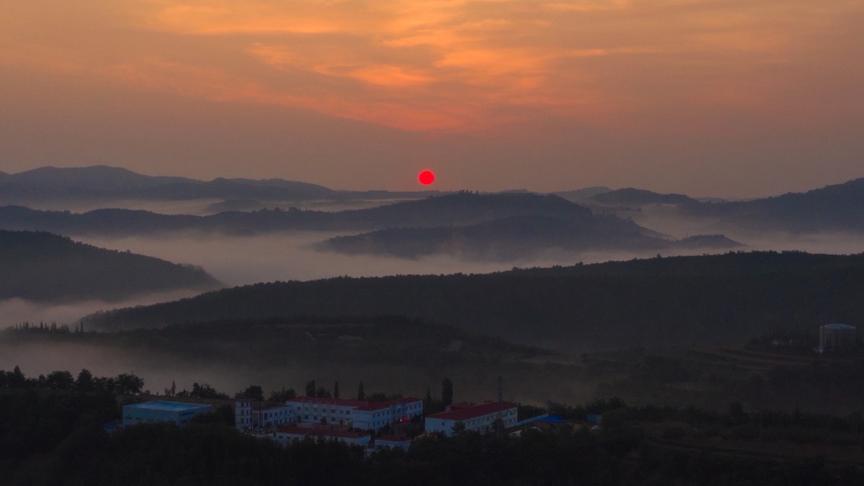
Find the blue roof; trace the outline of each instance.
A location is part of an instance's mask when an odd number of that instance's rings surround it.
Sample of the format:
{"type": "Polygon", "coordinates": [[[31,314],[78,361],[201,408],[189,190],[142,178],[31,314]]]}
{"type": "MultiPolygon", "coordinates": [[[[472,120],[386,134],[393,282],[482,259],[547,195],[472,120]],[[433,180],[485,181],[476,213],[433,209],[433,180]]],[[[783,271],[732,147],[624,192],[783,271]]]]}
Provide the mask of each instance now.
{"type": "Polygon", "coordinates": [[[127,405],[125,407],[149,410],[171,412],[175,412],[193,410],[199,410],[203,408],[210,408],[210,405],[206,404],[190,403],[166,401],[151,401],[127,405]]]}
{"type": "Polygon", "coordinates": [[[856,330],[856,327],[854,326],[849,325],[841,323],[831,323],[823,326],[823,328],[829,329],[832,330],[856,330]]]}

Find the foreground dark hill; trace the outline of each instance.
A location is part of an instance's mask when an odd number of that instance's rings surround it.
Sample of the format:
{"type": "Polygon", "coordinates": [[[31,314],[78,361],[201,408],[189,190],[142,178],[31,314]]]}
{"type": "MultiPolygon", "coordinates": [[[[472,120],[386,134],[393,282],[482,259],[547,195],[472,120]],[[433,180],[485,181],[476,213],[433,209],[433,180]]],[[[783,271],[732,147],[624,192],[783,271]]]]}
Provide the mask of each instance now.
{"type": "Polygon", "coordinates": [[[519,270],[485,275],[399,276],[380,278],[343,278],[306,282],[269,283],[223,290],[175,302],[116,311],[85,318],[88,323],[102,329],[153,327],[182,322],[306,315],[328,316],[401,315],[421,318],[519,342],[570,349],[656,345],[739,343],[774,330],[811,330],[820,323],[835,320],[858,324],[864,314],[864,255],[842,256],[755,252],[708,256],[663,258],[541,269],[519,270]]]}
{"type": "Polygon", "coordinates": [[[0,299],[17,298],[38,301],[114,300],[141,294],[184,289],[205,290],[217,287],[219,283],[201,269],[179,265],[155,258],[130,253],[107,250],[76,242],[64,237],[46,233],[0,231],[0,299]]]}
{"type": "Polygon", "coordinates": [[[682,248],[729,249],[742,245],[722,236],[698,236],[679,241],[664,238],[633,223],[613,216],[596,215],[589,212],[571,218],[529,215],[517,216],[470,225],[423,228],[390,228],[357,235],[332,238],[318,245],[318,249],[349,254],[370,254],[412,258],[440,254],[472,259],[497,260],[516,260],[561,252],[576,253],[588,251],[649,251],[672,250],[682,248]]]}

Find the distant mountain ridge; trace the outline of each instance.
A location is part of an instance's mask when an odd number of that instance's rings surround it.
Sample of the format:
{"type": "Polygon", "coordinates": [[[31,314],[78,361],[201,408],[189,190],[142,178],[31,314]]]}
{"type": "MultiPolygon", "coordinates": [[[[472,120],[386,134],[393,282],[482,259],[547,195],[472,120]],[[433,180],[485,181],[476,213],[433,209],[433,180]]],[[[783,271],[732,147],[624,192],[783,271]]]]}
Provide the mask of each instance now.
{"type": "Polygon", "coordinates": [[[694,204],[699,202],[688,196],[681,194],[664,194],[646,190],[634,188],[625,188],[599,193],[591,196],[591,200],[604,204],[641,206],[651,204],[675,204],[679,205],[688,204],[694,204]]]}
{"type": "Polygon", "coordinates": [[[653,205],[665,205],[677,208],[679,216],[691,219],[704,220],[703,226],[711,226],[717,231],[724,231],[736,227],[757,230],[768,230],[797,233],[841,232],[845,231],[864,232],[864,178],[860,178],[799,193],[790,193],[769,197],[737,201],[731,201],[713,198],[695,198],[682,194],[666,194],[634,188],[600,191],[590,195],[568,196],[568,194],[582,194],[578,191],[558,193],[580,203],[599,208],[640,210],[653,205]]]}
{"type": "Polygon", "coordinates": [[[51,200],[111,200],[134,199],[158,199],[175,200],[208,198],[243,199],[251,198],[285,200],[294,200],[333,197],[337,192],[320,185],[280,179],[269,179],[263,180],[218,178],[208,181],[179,177],[143,175],[123,168],[100,165],[83,167],[43,167],[0,177],[0,200],[9,203],[51,200]]]}
{"type": "Polygon", "coordinates": [[[39,301],[117,300],[135,295],[184,289],[209,290],[220,286],[219,282],[199,268],[175,264],[155,258],[124,252],[108,250],[77,242],[65,237],[42,232],[0,231],[0,299],[18,298],[39,301]]]}
{"type": "Polygon", "coordinates": [[[104,209],[81,213],[35,210],[19,206],[0,207],[0,228],[22,230],[38,230],[69,234],[97,234],[128,235],[190,230],[248,234],[298,230],[370,230],[394,227],[428,227],[472,224],[515,216],[534,215],[572,219],[591,219],[592,211],[556,196],[527,193],[478,194],[470,193],[458,193],[364,209],[329,212],[305,210],[262,210],[251,212],[227,212],[206,216],[184,215],[167,215],[140,210],[104,209]]]}
{"type": "Polygon", "coordinates": [[[357,235],[335,237],[321,243],[318,249],[350,254],[372,254],[411,258],[440,254],[485,260],[515,260],[539,256],[548,252],[621,251],[655,251],[682,248],[731,249],[743,245],[722,236],[695,236],[679,241],[665,238],[630,221],[611,216],[590,214],[580,218],[568,218],[540,215],[521,215],[464,226],[413,228],[390,228],[357,235]]]}
{"type": "MultiPolygon", "coordinates": [[[[25,205],[32,203],[75,201],[107,202],[121,200],[165,200],[220,199],[224,201],[274,201],[415,199],[434,194],[429,192],[341,191],[310,183],[278,179],[263,180],[218,178],[208,181],[177,177],[143,175],[122,168],[107,166],[90,166],[73,168],[44,167],[12,174],[0,173],[0,204],[25,205]]],[[[701,200],[682,194],[664,194],[637,188],[611,189],[601,186],[557,193],[568,200],[598,208],[640,208],[652,205],[665,205],[679,208],[681,216],[705,220],[708,225],[716,225],[711,231],[723,232],[728,225],[793,232],[864,231],[864,178],[800,193],[789,193],[772,197],[742,201],[701,200]]],[[[436,218],[433,213],[418,214],[418,220],[409,226],[434,226],[449,223],[438,217],[436,222],[425,218],[436,218]]],[[[385,221],[388,209],[382,209],[378,220],[385,221]]],[[[474,222],[493,219],[489,217],[478,217],[474,222]]],[[[500,193],[519,196],[524,192],[500,193]]]]}
{"type": "MultiPolygon", "coordinates": [[[[0,207],[0,228],[20,230],[37,230],[68,234],[125,236],[190,231],[249,235],[291,231],[345,231],[365,233],[331,239],[318,245],[320,249],[349,253],[385,254],[411,258],[433,254],[443,254],[488,260],[506,260],[532,257],[544,251],[622,250],[675,249],[675,242],[634,222],[609,215],[596,214],[591,210],[557,196],[516,192],[491,194],[459,193],[363,209],[328,212],[301,210],[261,210],[249,212],[226,212],[205,216],[160,214],[138,210],[106,209],[77,214],[68,212],[40,211],[14,206],[0,207]]],[[[692,240],[690,248],[700,240],[692,240]]]]}
{"type": "Polygon", "coordinates": [[[748,227],[796,232],[852,231],[857,232],[864,231],[864,177],[840,184],[832,185],[800,193],[790,193],[767,198],[746,201],[715,203],[703,203],[686,207],[686,212],[690,217],[713,218],[722,223],[743,225],[748,227]]]}

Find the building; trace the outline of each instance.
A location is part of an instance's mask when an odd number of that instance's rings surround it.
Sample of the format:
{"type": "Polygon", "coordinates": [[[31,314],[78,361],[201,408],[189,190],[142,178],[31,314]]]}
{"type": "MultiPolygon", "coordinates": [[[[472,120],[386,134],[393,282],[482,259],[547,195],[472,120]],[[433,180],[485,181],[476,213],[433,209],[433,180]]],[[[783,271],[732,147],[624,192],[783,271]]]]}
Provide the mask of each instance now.
{"type": "Polygon", "coordinates": [[[350,426],[356,429],[376,431],[391,425],[410,422],[416,417],[422,417],[424,412],[424,404],[422,400],[411,398],[380,402],[370,402],[352,410],[350,426]]]}
{"type": "Polygon", "coordinates": [[[267,428],[271,428],[296,422],[293,412],[293,408],[286,405],[281,405],[263,408],[259,406],[255,401],[248,399],[240,399],[235,401],[235,426],[238,430],[247,431],[255,429],[267,428]]]}
{"type": "Polygon", "coordinates": [[[820,354],[828,352],[834,352],[852,349],[857,345],[857,327],[839,323],[831,323],[819,327],[819,345],[817,350],[820,354]]]}
{"type": "Polygon", "coordinates": [[[423,415],[423,401],[413,398],[385,401],[371,401],[306,397],[298,397],[275,407],[257,408],[251,400],[239,400],[235,402],[235,419],[236,427],[241,430],[265,429],[292,424],[310,424],[331,425],[362,430],[375,431],[395,424],[408,422],[423,415]]]}
{"type": "Polygon", "coordinates": [[[506,402],[488,402],[479,404],[464,404],[452,405],[444,412],[427,416],[425,420],[425,429],[427,433],[439,433],[450,437],[460,430],[483,432],[493,431],[498,420],[505,429],[515,426],[518,420],[517,405],[506,402]]]}
{"type": "Polygon", "coordinates": [[[123,408],[123,426],[126,427],[133,425],[145,423],[173,423],[180,425],[187,423],[193,418],[198,415],[213,412],[213,407],[208,404],[190,403],[167,401],[150,401],[146,402],[126,405],[123,408]]]}
{"type": "Polygon", "coordinates": [[[309,440],[317,442],[338,442],[349,446],[364,447],[368,447],[371,442],[371,437],[370,433],[340,428],[324,426],[319,426],[305,427],[293,425],[279,427],[268,435],[269,438],[284,446],[294,443],[309,440]]]}

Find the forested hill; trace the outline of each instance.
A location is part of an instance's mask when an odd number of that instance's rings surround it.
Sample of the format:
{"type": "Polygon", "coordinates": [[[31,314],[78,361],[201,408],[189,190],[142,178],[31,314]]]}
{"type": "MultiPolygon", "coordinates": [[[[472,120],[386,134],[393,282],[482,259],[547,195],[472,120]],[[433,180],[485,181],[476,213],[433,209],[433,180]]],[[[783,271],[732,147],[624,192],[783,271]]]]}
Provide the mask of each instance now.
{"type": "Polygon", "coordinates": [[[17,298],[39,301],[116,300],[139,294],[184,289],[208,290],[216,287],[220,284],[204,271],[198,268],[180,265],[155,258],[124,252],[107,250],[76,242],[68,238],[41,232],[0,231],[0,299],[17,298]]]}
{"type": "Polygon", "coordinates": [[[156,327],[170,323],[299,315],[338,316],[406,315],[529,344],[580,349],[602,346],[615,347],[658,345],[738,343],[775,330],[813,330],[817,325],[835,320],[857,325],[864,315],[864,255],[844,256],[754,252],[709,256],[663,258],[541,269],[519,270],[484,275],[400,276],[377,278],[340,278],[307,282],[268,283],[223,290],[180,301],[89,316],[87,322],[101,329],[156,327]]]}

